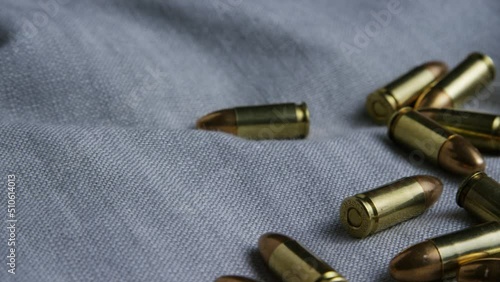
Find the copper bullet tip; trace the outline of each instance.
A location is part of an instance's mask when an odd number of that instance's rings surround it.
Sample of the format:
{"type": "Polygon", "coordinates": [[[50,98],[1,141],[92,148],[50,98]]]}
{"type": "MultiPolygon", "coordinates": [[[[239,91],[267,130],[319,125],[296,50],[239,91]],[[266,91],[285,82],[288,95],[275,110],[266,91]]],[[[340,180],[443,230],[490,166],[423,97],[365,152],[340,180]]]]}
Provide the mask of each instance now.
{"type": "Polygon", "coordinates": [[[228,109],[224,109],[226,110],[222,110],[210,113],[198,119],[196,123],[196,128],[205,130],[214,131],[221,131],[232,134],[236,134],[237,129],[236,128],[236,115],[234,110],[228,109]]]}
{"type": "Polygon", "coordinates": [[[276,248],[286,241],[292,241],[294,240],[284,235],[276,233],[267,233],[262,235],[259,239],[258,246],[259,244],[259,250],[262,256],[266,263],[268,262],[270,257],[276,248]]]}
{"type": "Polygon", "coordinates": [[[442,273],[441,257],[438,250],[431,241],[425,241],[415,245],[403,251],[391,260],[389,269],[392,277],[398,281],[415,282],[433,281],[441,279],[442,273]]]}
{"type": "MultiPolygon", "coordinates": [[[[423,93],[417,100],[415,104],[415,109],[422,108],[430,108],[453,107],[453,102],[449,95],[440,89],[435,88],[431,88],[427,93],[423,93]]],[[[447,64],[439,61],[432,61],[422,65],[427,69],[438,79],[444,77],[448,70],[447,64]]]]}
{"type": "Polygon", "coordinates": [[[415,177],[421,186],[424,191],[425,199],[425,204],[427,208],[428,208],[434,204],[440,197],[442,193],[443,189],[443,185],[441,181],[437,178],[432,176],[424,175],[419,175],[415,177]]]}
{"type": "Polygon", "coordinates": [[[468,175],[478,171],[483,171],[485,168],[485,162],[480,152],[468,141],[460,135],[452,135],[441,147],[438,158],[439,164],[446,169],[461,174],[468,175]]]}
{"type": "Polygon", "coordinates": [[[245,277],[239,276],[221,276],[223,277],[219,277],[215,282],[254,282],[256,281],[245,277]]]}
{"type": "Polygon", "coordinates": [[[433,74],[436,78],[440,78],[444,76],[448,70],[448,69],[447,65],[443,62],[439,61],[432,61],[425,63],[423,66],[433,73],[433,74]]]}

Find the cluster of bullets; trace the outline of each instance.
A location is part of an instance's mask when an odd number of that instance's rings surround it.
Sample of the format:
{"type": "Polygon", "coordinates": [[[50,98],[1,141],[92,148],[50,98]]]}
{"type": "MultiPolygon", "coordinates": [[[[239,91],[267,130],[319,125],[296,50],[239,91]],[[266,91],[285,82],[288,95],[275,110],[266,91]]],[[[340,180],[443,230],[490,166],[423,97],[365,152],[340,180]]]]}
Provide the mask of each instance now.
{"type": "MultiPolygon", "coordinates": [[[[433,281],[457,277],[457,281],[500,281],[500,184],[484,173],[485,163],[481,153],[500,153],[500,116],[455,109],[472,101],[495,78],[495,67],[491,58],[483,54],[473,53],[448,73],[446,65],[441,62],[429,62],[413,69],[389,84],[369,95],[366,102],[366,109],[375,123],[387,123],[389,138],[410,152],[410,161],[427,160],[450,172],[469,176],[461,184],[457,194],[457,203],[481,220],[483,224],[428,240],[410,247],[391,260],[389,269],[392,277],[399,281],[433,281]]],[[[402,179],[384,186],[345,199],[341,207],[341,221],[348,233],[357,238],[363,238],[369,235],[421,214],[438,200],[442,192],[442,182],[435,177],[421,175],[402,179]]]]}
{"type": "MultiPolygon", "coordinates": [[[[458,110],[456,108],[469,102],[495,78],[495,67],[491,58],[483,54],[473,53],[447,74],[447,66],[441,62],[429,62],[413,69],[389,84],[369,95],[366,102],[367,111],[373,120],[380,124],[387,124],[390,139],[408,150],[412,161],[427,160],[452,173],[468,175],[458,189],[457,204],[485,223],[473,227],[431,239],[415,245],[398,254],[390,263],[389,271],[392,277],[399,281],[434,281],[456,277],[459,282],[478,281],[500,281],[500,184],[484,173],[485,163],[481,153],[500,153],[500,116],[489,114],[458,110]]],[[[357,238],[364,238],[421,214],[433,205],[442,194],[443,184],[438,178],[427,175],[418,175],[400,179],[372,190],[346,198],[340,208],[341,223],[350,235],[357,238]]],[[[305,103],[298,105],[290,103],[262,106],[241,107],[213,112],[199,119],[196,127],[200,129],[221,131],[249,139],[290,139],[305,138],[309,131],[309,113],[305,103]]],[[[281,234],[269,233],[263,235],[259,241],[259,250],[265,262],[282,281],[321,282],[348,281],[342,275],[291,238],[281,234]]],[[[247,278],[236,276],[219,277],[215,282],[255,281],[247,278]]]]}
{"type": "Polygon", "coordinates": [[[429,62],[413,69],[389,84],[369,95],[366,102],[366,108],[369,114],[375,122],[388,124],[390,138],[395,142],[411,152],[410,159],[414,161],[426,159],[453,173],[468,175],[475,172],[484,170],[485,162],[480,152],[500,153],[500,117],[492,114],[465,111],[454,109],[460,106],[477,100],[480,93],[495,78],[495,67],[491,58],[485,55],[477,53],[472,53],[462,62],[447,74],[447,66],[441,62],[429,62]]]}
{"type": "MultiPolygon", "coordinates": [[[[399,254],[390,262],[390,273],[397,281],[434,281],[456,277],[458,282],[470,282],[474,281],[493,282],[500,282],[500,184],[482,172],[476,172],[463,181],[457,194],[457,203],[486,223],[431,239],[410,247],[399,254]]],[[[437,178],[425,174],[401,179],[372,190],[355,195],[344,200],[341,207],[341,222],[350,235],[357,238],[363,238],[421,214],[438,200],[443,190],[442,182],[437,178]]],[[[275,233],[268,233],[261,236],[258,245],[262,258],[269,267],[283,282],[347,282],[345,277],[296,241],[284,235],[275,233]]],[[[251,282],[255,280],[239,276],[224,276],[217,279],[216,282],[251,282]]]]}
{"type": "MultiPolygon", "coordinates": [[[[464,230],[434,238],[415,245],[398,254],[390,263],[390,272],[393,278],[399,281],[416,281],[420,282],[433,281],[456,277],[459,282],[476,281],[500,281],[500,184],[482,172],[476,172],[464,180],[457,193],[457,203],[485,223],[464,230]]],[[[442,182],[436,177],[425,175],[410,176],[372,190],[357,194],[344,200],[341,206],[340,213],[342,224],[350,235],[357,238],[363,238],[421,214],[434,204],[439,198],[443,189],[442,182]]]]}

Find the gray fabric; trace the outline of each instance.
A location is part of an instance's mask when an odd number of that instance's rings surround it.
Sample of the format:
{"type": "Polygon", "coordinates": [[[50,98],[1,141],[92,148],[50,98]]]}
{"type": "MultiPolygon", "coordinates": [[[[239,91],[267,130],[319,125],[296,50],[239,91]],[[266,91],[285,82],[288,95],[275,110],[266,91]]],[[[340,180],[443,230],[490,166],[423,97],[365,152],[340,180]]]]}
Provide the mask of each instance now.
{"type": "MultiPolygon", "coordinates": [[[[455,194],[461,179],[431,165],[410,163],[408,153],[395,147],[386,137],[386,128],[373,125],[363,110],[367,94],[418,64],[439,58],[453,67],[471,51],[482,51],[500,63],[500,1],[493,1],[317,1],[244,1],[240,0],[178,1],[74,1],[68,0],[4,1],[0,13],[0,160],[2,228],[0,243],[1,264],[0,281],[211,281],[223,274],[245,275],[263,281],[275,281],[255,249],[260,235],[271,230],[293,236],[352,281],[390,281],[387,269],[390,259],[405,247],[434,236],[470,226],[476,222],[455,204],[455,194]],[[420,217],[363,240],[351,239],[340,226],[338,209],[343,198],[416,173],[439,176],[445,184],[444,194],[436,206],[420,217]],[[307,101],[311,112],[311,133],[307,141],[247,141],[226,134],[193,130],[195,119],[211,111],[234,106],[307,101]],[[7,174],[16,174],[17,204],[17,275],[7,274],[7,174]]],[[[493,89],[468,107],[498,113],[500,97],[493,89]]],[[[500,180],[500,160],[487,156],[487,174],[500,180]]]]}

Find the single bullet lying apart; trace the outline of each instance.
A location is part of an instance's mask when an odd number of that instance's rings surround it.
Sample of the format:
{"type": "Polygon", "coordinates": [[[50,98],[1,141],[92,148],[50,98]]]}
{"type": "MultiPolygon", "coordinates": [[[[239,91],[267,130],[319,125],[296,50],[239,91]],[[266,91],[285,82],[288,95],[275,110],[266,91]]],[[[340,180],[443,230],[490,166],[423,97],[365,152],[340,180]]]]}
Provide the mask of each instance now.
{"type": "Polygon", "coordinates": [[[428,108],[417,110],[422,114],[432,119],[447,129],[462,136],[472,143],[477,148],[481,151],[488,152],[500,153],[500,116],[484,113],[447,109],[441,109],[428,108]]]}
{"type": "Polygon", "coordinates": [[[457,282],[496,282],[500,281],[500,258],[486,258],[473,261],[464,265],[460,267],[457,273],[457,282]]]}
{"type": "Polygon", "coordinates": [[[359,238],[363,238],[367,236],[419,215],[436,202],[442,193],[443,187],[442,182],[435,177],[423,175],[404,178],[372,190],[348,198],[343,201],[340,211],[341,221],[344,227],[350,235],[359,238]]]}
{"type": "Polygon", "coordinates": [[[273,233],[266,233],[259,238],[259,250],[264,260],[275,274],[280,277],[283,282],[293,282],[297,281],[306,282],[348,282],[345,278],[322,260],[318,258],[294,240],[284,235],[273,233]]]}
{"type": "Polygon", "coordinates": [[[439,280],[454,277],[459,266],[474,260],[483,258],[500,253],[500,222],[490,222],[431,239],[415,245],[405,250],[396,256],[390,263],[390,272],[392,277],[399,281],[415,281],[422,282],[439,280]]]}
{"type": "Polygon", "coordinates": [[[447,67],[443,62],[433,61],[414,68],[408,72],[382,88],[375,91],[368,96],[366,102],[366,109],[368,113],[374,121],[380,124],[386,124],[393,113],[401,108],[412,105],[421,93],[428,87],[433,85],[447,72],[447,67]]]}
{"type": "Polygon", "coordinates": [[[445,169],[451,172],[462,174],[470,174],[477,171],[482,171],[485,167],[485,163],[483,158],[479,151],[468,141],[461,136],[443,128],[434,121],[424,116],[420,113],[408,107],[398,111],[390,120],[388,133],[390,138],[396,143],[410,150],[409,160],[414,161],[419,161],[423,158],[427,159],[445,169]]]}
{"type": "Polygon", "coordinates": [[[223,277],[219,277],[215,282],[256,282],[256,281],[245,277],[237,276],[221,276],[223,277]]]}
{"type": "Polygon", "coordinates": [[[422,94],[418,99],[415,105],[415,109],[426,108],[453,108],[465,102],[471,95],[476,94],[495,78],[495,67],[492,59],[486,55],[478,53],[471,53],[466,59],[453,69],[441,80],[427,92],[422,94]]]}
{"type": "Polygon", "coordinates": [[[458,205],[485,222],[490,221],[500,221],[500,183],[491,178],[485,172],[477,172],[466,178],[461,184],[457,194],[457,201],[458,205]]]}
{"type": "Polygon", "coordinates": [[[309,112],[305,102],[299,105],[291,103],[281,104],[241,107],[220,110],[201,117],[197,122],[196,128],[213,131],[220,131],[239,136],[244,138],[257,140],[270,139],[297,139],[307,137],[309,130],[309,112]]]}

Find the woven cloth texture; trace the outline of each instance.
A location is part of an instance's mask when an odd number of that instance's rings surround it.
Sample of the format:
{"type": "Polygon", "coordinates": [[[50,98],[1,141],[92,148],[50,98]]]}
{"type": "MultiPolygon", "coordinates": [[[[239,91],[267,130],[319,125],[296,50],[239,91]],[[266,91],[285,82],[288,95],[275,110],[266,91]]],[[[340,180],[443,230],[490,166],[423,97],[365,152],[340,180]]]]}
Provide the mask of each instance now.
{"type": "MultiPolygon", "coordinates": [[[[431,164],[411,162],[407,152],[395,146],[387,137],[387,127],[372,124],[363,107],[367,95],[415,66],[431,60],[441,60],[453,67],[473,51],[484,52],[500,63],[500,1],[303,1],[225,0],[189,1],[133,0],[122,1],[30,0],[3,1],[0,11],[0,223],[0,281],[212,281],[220,275],[243,275],[265,282],[277,281],[259,256],[256,243],[261,234],[272,231],[286,234],[296,239],[352,281],[392,281],[387,271],[389,262],[400,250],[425,239],[464,228],[478,222],[455,203],[455,194],[463,177],[452,175],[431,164]],[[363,240],[350,238],[340,225],[339,206],[344,198],[416,173],[438,176],[445,185],[442,197],[427,213],[363,240]],[[279,141],[248,141],[223,133],[194,130],[195,119],[212,111],[236,106],[305,101],[311,111],[311,131],[307,140],[279,141]],[[8,273],[7,175],[16,175],[16,275],[8,273]]],[[[498,78],[489,89],[466,106],[470,109],[499,113],[500,98],[498,78]]],[[[500,181],[500,159],[487,154],[487,174],[500,181]]]]}

